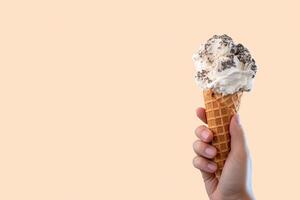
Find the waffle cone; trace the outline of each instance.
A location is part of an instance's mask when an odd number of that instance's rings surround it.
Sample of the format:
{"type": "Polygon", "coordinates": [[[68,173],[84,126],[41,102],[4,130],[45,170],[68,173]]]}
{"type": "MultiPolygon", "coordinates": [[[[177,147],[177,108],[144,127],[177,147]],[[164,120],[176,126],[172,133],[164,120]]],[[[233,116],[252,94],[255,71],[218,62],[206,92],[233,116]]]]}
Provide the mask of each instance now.
{"type": "Polygon", "coordinates": [[[209,89],[203,92],[206,110],[206,115],[207,119],[208,127],[213,133],[213,139],[212,144],[217,150],[217,154],[213,161],[217,163],[218,168],[215,174],[218,179],[220,177],[227,157],[230,151],[230,138],[229,127],[231,118],[234,114],[238,112],[242,94],[242,92],[238,92],[233,94],[223,96],[223,95],[216,93],[209,89]]]}

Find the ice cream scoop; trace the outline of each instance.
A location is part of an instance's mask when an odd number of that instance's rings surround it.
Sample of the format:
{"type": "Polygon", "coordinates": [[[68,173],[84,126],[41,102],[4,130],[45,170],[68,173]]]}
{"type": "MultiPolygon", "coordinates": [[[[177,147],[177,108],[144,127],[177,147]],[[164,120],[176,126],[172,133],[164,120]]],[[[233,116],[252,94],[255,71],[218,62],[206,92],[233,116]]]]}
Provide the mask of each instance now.
{"type": "Polygon", "coordinates": [[[254,78],[256,74],[257,68],[255,61],[251,56],[250,51],[241,44],[235,44],[231,37],[225,35],[215,35],[211,38],[204,44],[200,46],[199,50],[195,53],[194,53],[192,58],[197,71],[196,76],[196,82],[198,86],[205,90],[207,89],[211,89],[216,92],[225,95],[234,93],[240,91],[250,91],[252,87],[252,83],[254,78]]]}

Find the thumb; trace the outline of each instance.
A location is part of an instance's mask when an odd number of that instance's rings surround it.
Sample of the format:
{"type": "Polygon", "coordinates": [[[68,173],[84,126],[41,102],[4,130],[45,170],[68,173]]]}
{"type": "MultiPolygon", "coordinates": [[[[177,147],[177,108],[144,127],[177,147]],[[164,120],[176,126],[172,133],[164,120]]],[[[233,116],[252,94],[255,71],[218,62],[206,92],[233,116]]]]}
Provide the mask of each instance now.
{"type": "Polygon", "coordinates": [[[245,136],[243,128],[241,124],[240,119],[238,114],[236,114],[232,117],[230,125],[231,144],[231,152],[236,155],[247,152],[247,149],[245,136]]]}

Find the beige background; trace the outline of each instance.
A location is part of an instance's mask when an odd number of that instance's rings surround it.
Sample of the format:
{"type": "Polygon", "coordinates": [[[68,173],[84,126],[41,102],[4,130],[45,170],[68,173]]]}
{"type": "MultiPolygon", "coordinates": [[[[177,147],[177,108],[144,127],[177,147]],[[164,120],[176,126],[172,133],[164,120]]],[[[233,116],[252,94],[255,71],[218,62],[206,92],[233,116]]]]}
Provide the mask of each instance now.
{"type": "Polygon", "coordinates": [[[191,56],[201,43],[214,34],[226,33],[249,48],[259,65],[259,69],[253,93],[244,95],[240,113],[246,130],[253,159],[254,189],[257,199],[299,199],[298,182],[300,176],[298,116],[299,110],[299,65],[296,61],[299,57],[300,36],[299,23],[299,4],[294,1],[164,1],[159,0],[147,1],[136,0],[120,1],[53,1],[1,1],[0,6],[0,150],[0,199],[60,200],[109,199],[151,200],[156,199],[190,200],[207,199],[199,172],[192,167],[194,130],[201,122],[194,116],[196,107],[203,105],[201,93],[193,81],[194,69],[191,56]]]}

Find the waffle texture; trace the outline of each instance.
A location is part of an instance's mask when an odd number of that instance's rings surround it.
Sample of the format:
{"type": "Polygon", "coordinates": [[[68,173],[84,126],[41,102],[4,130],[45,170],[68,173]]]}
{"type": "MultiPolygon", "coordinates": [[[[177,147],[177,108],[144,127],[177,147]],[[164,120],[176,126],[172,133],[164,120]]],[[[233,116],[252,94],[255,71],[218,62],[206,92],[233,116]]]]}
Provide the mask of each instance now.
{"type": "Polygon", "coordinates": [[[213,133],[213,139],[212,144],[217,150],[217,154],[213,161],[217,163],[218,168],[215,174],[217,178],[220,178],[227,157],[230,151],[230,138],[229,127],[231,118],[234,114],[238,112],[239,107],[241,100],[242,92],[239,92],[232,94],[224,96],[215,92],[211,90],[205,90],[203,92],[206,110],[206,115],[207,119],[208,127],[213,133]]]}

